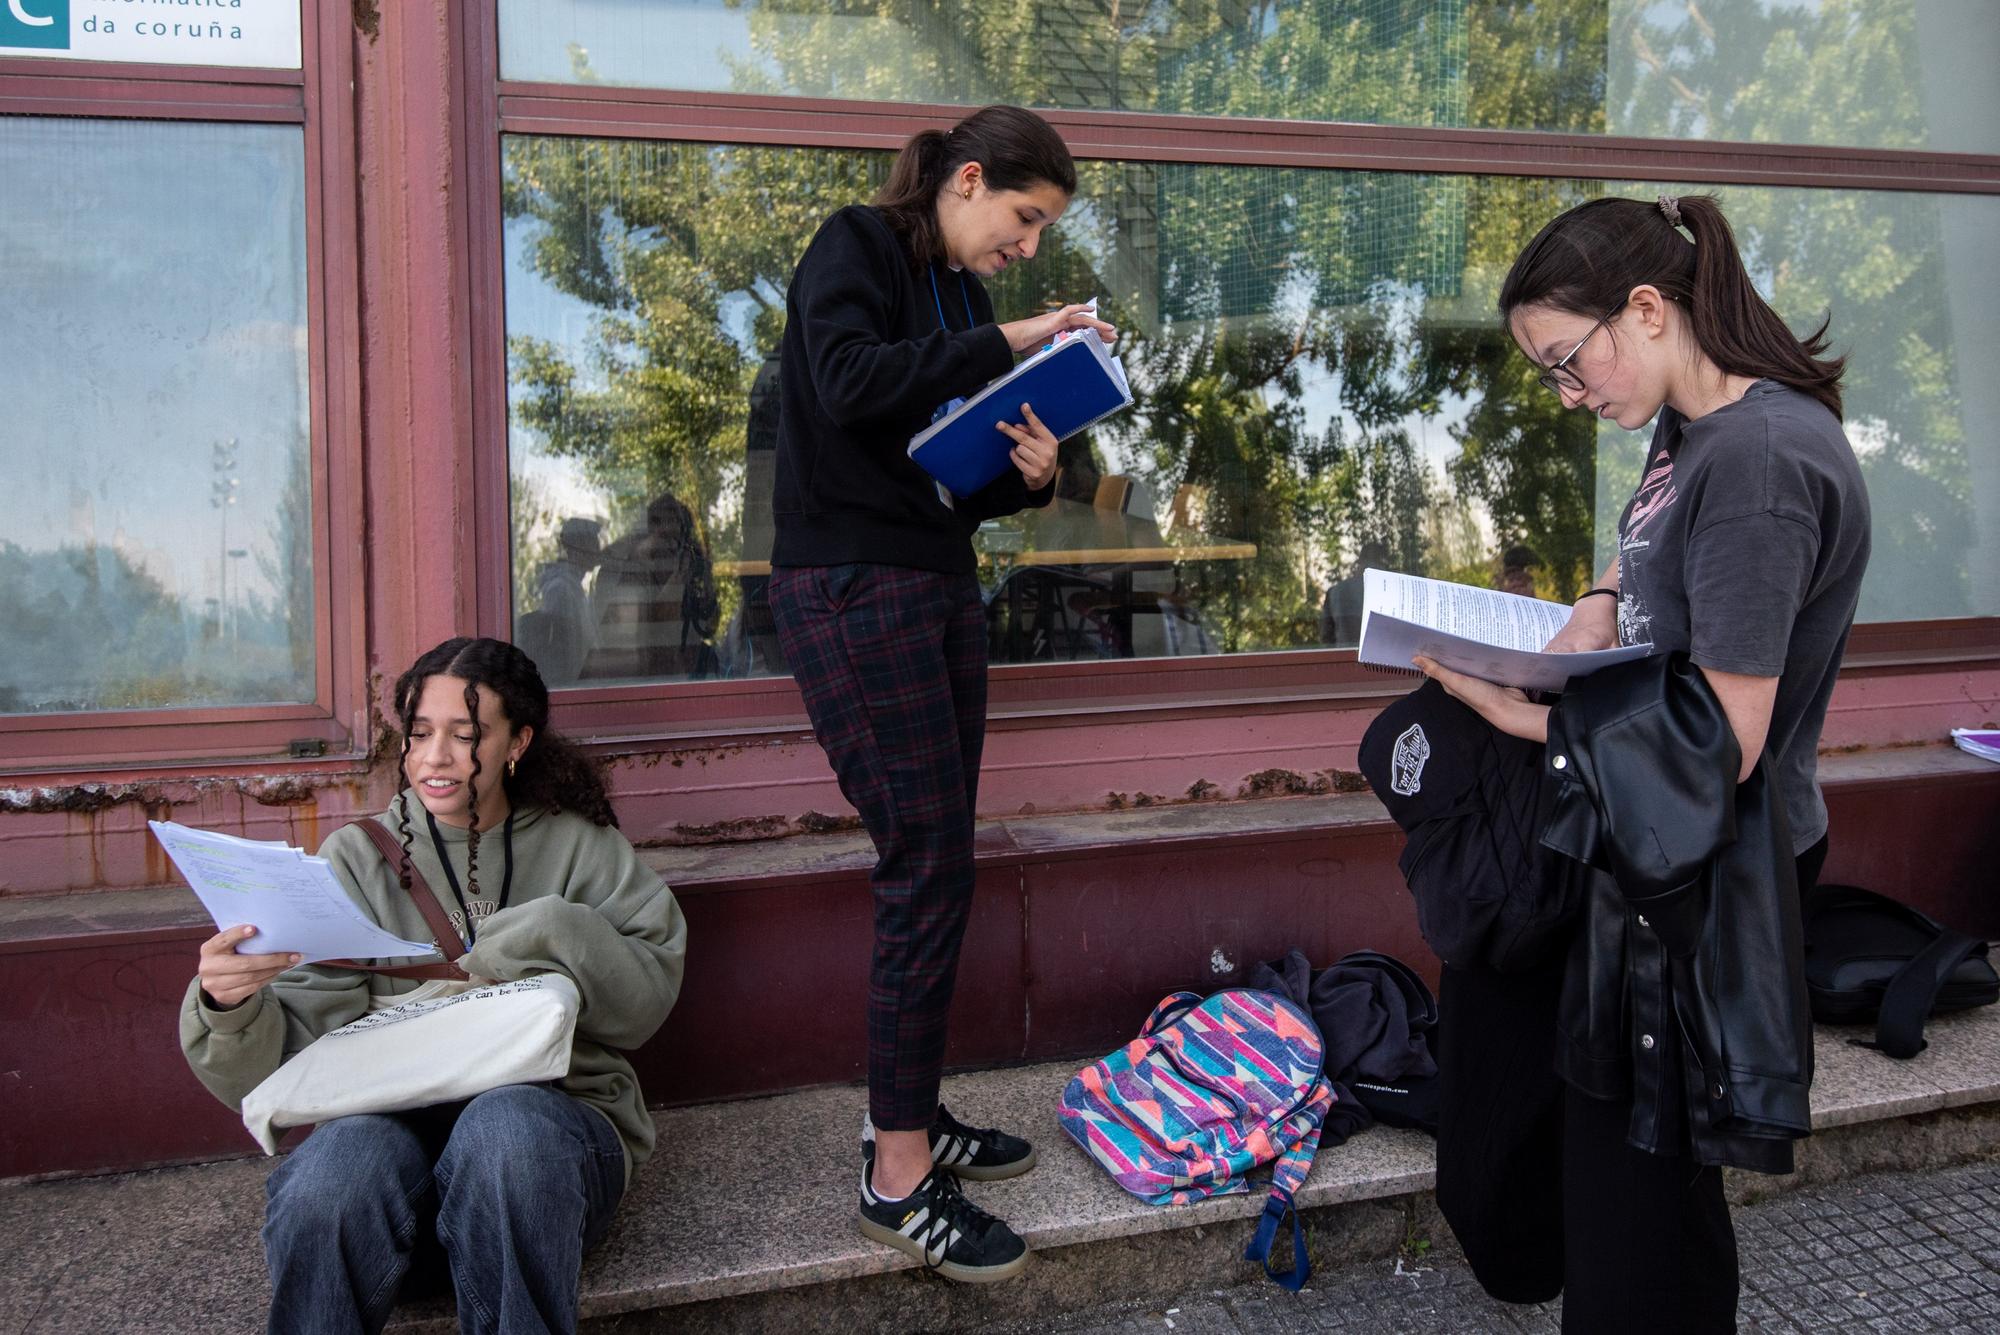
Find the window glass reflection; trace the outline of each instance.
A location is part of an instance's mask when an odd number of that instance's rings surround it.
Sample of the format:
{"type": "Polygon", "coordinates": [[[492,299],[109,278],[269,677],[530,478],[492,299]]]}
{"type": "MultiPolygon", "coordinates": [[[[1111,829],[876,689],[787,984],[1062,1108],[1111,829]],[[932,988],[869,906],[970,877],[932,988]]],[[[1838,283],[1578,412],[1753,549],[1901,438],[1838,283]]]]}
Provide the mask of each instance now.
{"type": "MultiPolygon", "coordinates": [[[[1237,653],[1356,642],[1360,570],[1372,565],[1568,600],[1588,586],[1635,477],[1642,441],[1560,405],[1498,324],[1493,303],[1505,269],[1543,220],[1607,189],[1650,197],[1659,187],[1533,179],[1087,162],[1076,201],[1032,261],[989,285],[1002,318],[1093,295],[1115,325],[1137,406],[1064,444],[1055,504],[988,523],[977,536],[995,662],[1237,653]]],[[[888,155],[795,149],[511,138],[506,142],[516,613],[519,637],[572,684],[752,675],[782,671],[761,592],[768,569],[776,362],[791,265],[826,213],[872,194],[888,155]]],[[[2000,199],[1731,187],[1722,193],[1754,274],[1790,322],[1808,328],[1831,309],[1837,346],[1852,353],[1847,420],[1875,496],[1878,529],[1864,619],[1960,616],[2000,611],[1992,533],[2000,505],[2000,453],[1972,446],[1992,405],[1995,296],[1978,246],[2000,223],[2000,199]]]]}
{"type": "Polygon", "coordinates": [[[298,127],[0,117],[0,291],[8,339],[0,348],[0,456],[8,465],[0,515],[0,713],[27,713],[308,701],[316,695],[303,136],[298,127]]]}
{"type": "Polygon", "coordinates": [[[502,0],[501,60],[508,79],[974,106],[997,101],[1047,107],[1810,144],[1988,153],[2000,151],[2000,11],[1986,0],[1532,0],[1054,0],[999,6],[928,0],[502,0]]]}

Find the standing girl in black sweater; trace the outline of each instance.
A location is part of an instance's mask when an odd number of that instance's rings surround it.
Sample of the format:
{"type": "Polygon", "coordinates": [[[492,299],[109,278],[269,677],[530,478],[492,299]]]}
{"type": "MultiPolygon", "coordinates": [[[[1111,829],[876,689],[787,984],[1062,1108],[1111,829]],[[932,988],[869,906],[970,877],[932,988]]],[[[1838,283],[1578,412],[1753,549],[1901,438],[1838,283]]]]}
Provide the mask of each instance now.
{"type": "Polygon", "coordinates": [[[907,141],[874,205],[844,207],[823,224],[793,273],[782,353],[770,603],[783,653],[797,679],[819,743],[874,842],[875,943],[869,988],[869,1120],[864,1124],[860,1230],[956,1280],[1009,1278],[1026,1263],[1025,1243],[961,1195],[956,1180],[1010,1178],[1034,1166],[1034,1150],[1017,1137],[961,1124],[937,1101],[950,1004],[973,887],[973,820],[986,708],[986,627],[970,536],[983,519],[1049,503],[1058,444],[1026,403],[1011,426],[1013,470],[969,497],[949,495],[906,456],[907,440],[949,404],[1010,370],[1014,358],[1072,327],[1114,332],[1076,306],[1000,325],[980,280],[1034,256],[1043,231],[1064,212],[1077,185],[1073,162],[1058,134],[1035,113],[999,105],[907,141]]]}

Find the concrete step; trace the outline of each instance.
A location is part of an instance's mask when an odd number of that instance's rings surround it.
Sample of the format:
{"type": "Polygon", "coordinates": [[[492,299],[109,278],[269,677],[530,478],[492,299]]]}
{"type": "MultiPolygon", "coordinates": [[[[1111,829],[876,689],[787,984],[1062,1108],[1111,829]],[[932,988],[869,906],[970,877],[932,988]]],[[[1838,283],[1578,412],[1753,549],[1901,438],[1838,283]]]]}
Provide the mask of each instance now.
{"type": "MultiPolygon", "coordinates": [[[[1054,1111],[1071,1062],[973,1072],[948,1078],[945,1099],[969,1122],[1011,1127],[1037,1140],[1041,1166],[1021,1180],[970,1187],[974,1199],[1017,1227],[1038,1253],[1027,1275],[1007,1285],[962,1287],[915,1273],[909,1259],[863,1240],[852,1225],[863,1092],[848,1086],[659,1112],[661,1151],[625,1200],[611,1235],[585,1267],[583,1312],[590,1330],[946,1330],[1051,1314],[1122,1297],[1264,1281],[1238,1259],[1263,1202],[1260,1192],[1167,1209],[1148,1208],[1122,1193],[1059,1132],[1054,1111]]],[[[240,1160],[130,1174],[0,1185],[0,1331],[258,1331],[268,1293],[257,1236],[268,1160],[240,1160]]],[[[1730,1190],[1741,1201],[1857,1172],[1940,1166],[1991,1153],[2000,1140],[2000,1007],[1932,1021],[1929,1050],[1905,1063],[1848,1044],[1858,1031],[1821,1028],[1814,1126],[1793,1178],[1736,1177],[1730,1190]]],[[[1303,1192],[1316,1268],[1390,1254],[1410,1236],[1442,1231],[1429,1197],[1434,1168],[1431,1142],[1418,1134],[1378,1127],[1320,1154],[1303,1192]]],[[[408,1333],[452,1330],[449,1306],[436,1300],[405,1305],[393,1328],[408,1333]]]]}

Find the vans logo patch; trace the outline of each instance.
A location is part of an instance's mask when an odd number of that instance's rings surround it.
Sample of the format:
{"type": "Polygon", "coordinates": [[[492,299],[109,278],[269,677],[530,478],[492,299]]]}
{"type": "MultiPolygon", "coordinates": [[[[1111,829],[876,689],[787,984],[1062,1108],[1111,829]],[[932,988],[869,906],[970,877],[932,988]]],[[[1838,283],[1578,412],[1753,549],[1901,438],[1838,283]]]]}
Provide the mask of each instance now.
{"type": "Polygon", "coordinates": [[[1391,787],[1394,792],[1406,796],[1413,796],[1420,792],[1422,772],[1431,753],[1431,747],[1420,724],[1413,724],[1396,739],[1391,757],[1391,787]]]}

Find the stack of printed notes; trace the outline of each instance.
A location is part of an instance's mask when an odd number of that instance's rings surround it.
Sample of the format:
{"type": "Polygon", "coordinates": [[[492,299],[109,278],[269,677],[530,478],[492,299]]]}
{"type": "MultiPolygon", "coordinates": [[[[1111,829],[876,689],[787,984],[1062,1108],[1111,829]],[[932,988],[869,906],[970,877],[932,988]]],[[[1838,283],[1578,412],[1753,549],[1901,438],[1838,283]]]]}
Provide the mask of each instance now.
{"type": "Polygon", "coordinates": [[[1571,609],[1563,604],[1493,590],[1370,568],[1364,571],[1364,607],[1358,657],[1365,664],[1413,671],[1411,659],[1422,654],[1451,670],[1503,685],[1547,691],[1561,691],[1568,681],[1610,665],[1647,656],[1651,646],[1637,645],[1574,653],[1546,653],[1541,649],[1567,623],[1571,609]]]}
{"type": "Polygon", "coordinates": [[[335,958],[372,959],[438,955],[432,944],[403,939],[375,924],[333,874],[329,862],[281,842],[249,840],[160,821],[149,821],[150,828],[220,929],[249,925],[259,930],[236,946],[240,954],[296,953],[306,962],[335,958]]]}

